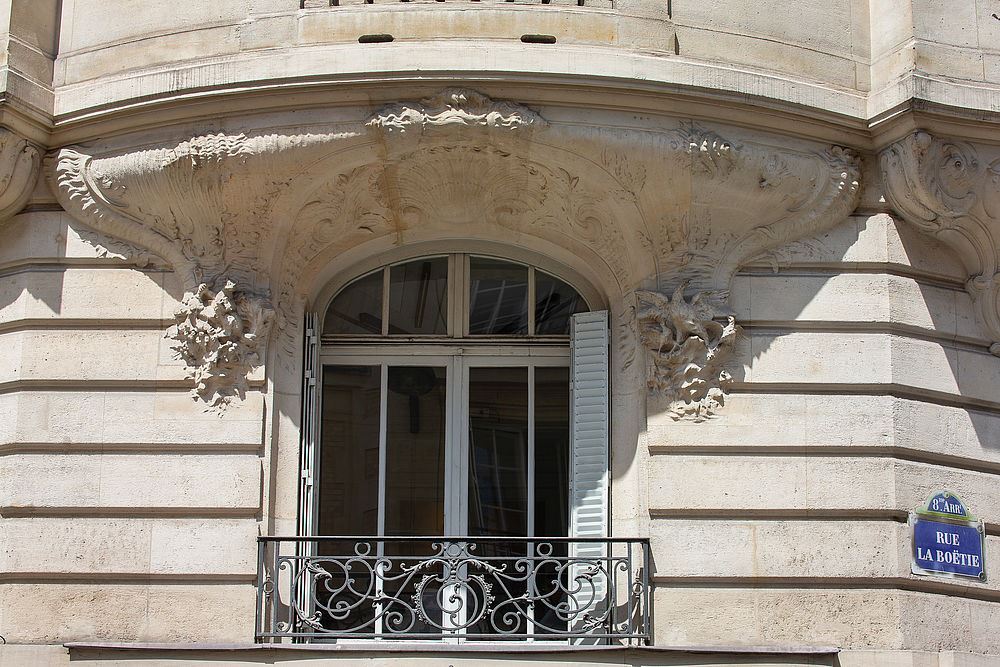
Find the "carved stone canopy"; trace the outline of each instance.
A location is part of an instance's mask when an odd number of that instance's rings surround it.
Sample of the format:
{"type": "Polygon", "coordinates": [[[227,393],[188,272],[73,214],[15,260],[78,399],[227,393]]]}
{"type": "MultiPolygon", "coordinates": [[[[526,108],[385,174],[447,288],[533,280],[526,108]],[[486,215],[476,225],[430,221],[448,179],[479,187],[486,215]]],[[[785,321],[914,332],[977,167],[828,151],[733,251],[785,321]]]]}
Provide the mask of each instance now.
{"type": "Polygon", "coordinates": [[[889,146],[880,153],[881,174],[886,193],[895,210],[909,222],[955,249],[970,275],[966,288],[973,300],[980,321],[992,342],[990,352],[1000,357],[1000,146],[974,145],[968,142],[936,137],[921,130],[889,146]]]}
{"type": "Polygon", "coordinates": [[[294,331],[318,274],[341,254],[381,239],[401,244],[422,236],[475,239],[487,234],[529,247],[565,248],[597,274],[619,322],[618,338],[622,364],[631,361],[637,332],[649,351],[649,388],[668,397],[677,416],[704,418],[718,405],[726,383],[723,367],[737,330],[726,307],[732,275],[742,263],[796,239],[816,235],[854,211],[858,194],[859,161],[845,149],[784,138],[778,147],[744,131],[706,128],[686,121],[635,129],[555,122],[520,104],[496,101],[473,91],[451,89],[419,102],[395,104],[369,115],[277,128],[250,119],[237,131],[190,135],[153,146],[130,146],[127,136],[105,144],[63,148],[49,156],[48,172],[62,205],[86,224],[162,257],[180,274],[188,293],[178,317],[177,350],[198,382],[197,397],[220,407],[242,392],[247,370],[263,361],[264,343],[274,336],[289,357],[297,351],[294,331]]]}

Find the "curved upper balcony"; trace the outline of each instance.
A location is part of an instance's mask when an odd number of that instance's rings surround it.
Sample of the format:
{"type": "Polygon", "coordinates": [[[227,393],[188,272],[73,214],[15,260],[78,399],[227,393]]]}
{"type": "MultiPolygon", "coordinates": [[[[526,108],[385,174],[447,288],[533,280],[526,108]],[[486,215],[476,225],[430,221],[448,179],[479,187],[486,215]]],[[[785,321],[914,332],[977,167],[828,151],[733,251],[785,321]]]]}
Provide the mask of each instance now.
{"type": "MultiPolygon", "coordinates": [[[[977,0],[798,0],[793,4],[778,0],[439,0],[177,0],[167,3],[144,0],[65,0],[38,0],[13,11],[8,42],[8,98],[21,97],[63,126],[123,109],[175,100],[265,90],[286,96],[278,106],[296,106],[286,93],[319,89],[317,84],[397,81],[462,81],[584,86],[589,90],[665,92],[797,109],[861,126],[915,100],[986,112],[1000,108],[1000,22],[977,0]]],[[[337,95],[365,98],[363,88],[341,88],[337,95]]],[[[662,102],[635,102],[630,108],[661,108],[662,102]]]]}

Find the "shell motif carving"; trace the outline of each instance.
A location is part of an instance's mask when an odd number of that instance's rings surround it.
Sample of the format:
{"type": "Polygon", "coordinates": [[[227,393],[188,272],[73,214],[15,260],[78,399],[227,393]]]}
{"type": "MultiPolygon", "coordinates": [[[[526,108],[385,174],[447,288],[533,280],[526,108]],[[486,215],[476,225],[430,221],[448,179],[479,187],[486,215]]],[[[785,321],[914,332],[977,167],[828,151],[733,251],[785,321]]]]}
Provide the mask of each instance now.
{"type": "Polygon", "coordinates": [[[151,147],[65,147],[51,154],[47,171],[63,208],[97,231],[162,259],[175,271],[188,292],[171,333],[178,357],[189,366],[197,398],[220,410],[247,392],[251,372],[262,363],[269,331],[282,330],[276,360],[295,359],[297,327],[310,274],[338,255],[385,237],[475,235],[470,220],[503,238],[530,245],[535,238],[602,261],[600,269],[628,301],[639,284],[680,286],[674,293],[639,292],[639,306],[618,311],[623,366],[635,363],[638,337],[648,350],[649,388],[668,399],[676,418],[705,419],[722,405],[730,379],[723,368],[740,331],[726,305],[732,275],[746,259],[819,232],[843,219],[856,206],[858,165],[851,152],[804,142],[780,148],[741,136],[729,138],[691,123],[658,134],[569,124],[548,129],[542,142],[533,135],[549,124],[533,109],[466,90],[448,89],[433,97],[387,106],[363,123],[197,135],[151,147]]]}

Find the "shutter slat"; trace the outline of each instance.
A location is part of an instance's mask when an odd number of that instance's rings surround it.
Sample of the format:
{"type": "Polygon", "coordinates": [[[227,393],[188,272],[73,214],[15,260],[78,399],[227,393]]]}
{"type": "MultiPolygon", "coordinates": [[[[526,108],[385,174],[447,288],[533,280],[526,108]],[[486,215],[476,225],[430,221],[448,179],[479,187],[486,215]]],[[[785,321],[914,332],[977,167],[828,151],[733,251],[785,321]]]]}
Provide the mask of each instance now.
{"type": "MultiPolygon", "coordinates": [[[[605,310],[572,315],[571,332],[571,463],[570,506],[571,510],[570,537],[606,537],[608,533],[609,426],[610,411],[608,357],[608,316],[605,310]]],[[[573,544],[569,553],[575,558],[603,558],[607,556],[605,545],[599,544],[573,544]]],[[[600,575],[594,578],[595,600],[587,611],[595,613],[609,603],[604,598],[608,589],[608,582],[600,575]]],[[[586,576],[587,566],[581,563],[572,566],[570,572],[570,588],[575,576],[586,576]]]]}
{"type": "Polygon", "coordinates": [[[314,535],[316,508],[315,501],[316,483],[319,478],[317,449],[319,416],[318,403],[319,389],[317,385],[319,381],[319,316],[313,313],[306,313],[304,320],[304,379],[302,397],[302,413],[300,439],[299,535],[314,535]]]}
{"type": "MultiPolygon", "coordinates": [[[[315,535],[316,497],[319,475],[317,450],[319,438],[319,401],[320,381],[318,316],[313,313],[307,313],[304,320],[304,340],[302,410],[300,437],[299,524],[299,536],[315,535]]],[[[313,612],[315,602],[311,593],[313,585],[310,576],[298,580],[296,596],[298,600],[306,601],[306,611],[310,616],[313,612]]],[[[305,541],[296,544],[296,554],[301,557],[315,555],[315,542],[305,541]]]]}

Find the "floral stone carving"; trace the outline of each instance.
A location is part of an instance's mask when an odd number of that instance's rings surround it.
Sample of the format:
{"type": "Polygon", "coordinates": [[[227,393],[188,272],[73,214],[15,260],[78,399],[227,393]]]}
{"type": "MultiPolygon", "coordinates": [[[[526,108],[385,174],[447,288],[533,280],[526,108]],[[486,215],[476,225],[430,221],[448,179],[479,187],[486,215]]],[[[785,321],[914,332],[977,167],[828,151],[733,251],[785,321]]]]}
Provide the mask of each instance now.
{"type": "Polygon", "coordinates": [[[702,422],[724,404],[725,394],[733,378],[724,368],[740,332],[733,314],[725,303],[727,293],[715,291],[701,291],[688,298],[683,295],[690,282],[684,281],[675,289],[670,297],[655,291],[636,291],[640,306],[637,318],[641,340],[649,352],[647,387],[652,393],[667,400],[669,414],[675,419],[686,418],[702,422]]]}
{"type": "Polygon", "coordinates": [[[452,88],[416,103],[404,103],[388,106],[373,116],[367,123],[368,129],[385,131],[389,135],[438,129],[452,130],[465,127],[474,127],[510,131],[532,128],[542,128],[546,126],[544,119],[537,113],[519,104],[497,101],[472,90],[452,88]]]}
{"type": "Polygon", "coordinates": [[[844,219],[857,205],[859,166],[852,152],[804,140],[764,142],[733,128],[731,138],[689,122],[667,121],[655,130],[547,121],[527,106],[450,88],[431,98],[392,105],[366,116],[352,112],[298,127],[272,126],[270,116],[246,117],[246,126],[204,135],[197,126],[155,145],[124,145],[122,138],[56,150],[47,162],[50,181],[62,207],[95,230],[159,257],[174,270],[188,294],[172,336],[197,385],[195,396],[220,409],[247,390],[247,374],[264,361],[267,332],[278,329],[280,343],[272,348],[276,372],[294,370],[302,316],[318,278],[333,262],[366,244],[473,238],[531,247],[547,243],[591,263],[616,312],[623,364],[634,358],[640,326],[650,357],[650,389],[669,398],[678,418],[703,419],[721,404],[729,380],[722,368],[738,330],[724,305],[734,272],[748,259],[819,232],[844,219]],[[690,280],[690,293],[646,295],[641,325],[638,308],[626,303],[641,285],[676,286],[690,280]]]}
{"type": "Polygon", "coordinates": [[[191,370],[190,377],[196,382],[192,397],[205,401],[211,408],[222,409],[235,397],[245,398],[250,371],[261,363],[260,354],[272,323],[273,311],[266,299],[237,292],[235,283],[227,280],[221,290],[214,292],[202,283],[196,292],[187,294],[180,309],[175,313],[178,323],[172,337],[177,343],[173,348],[176,358],[183,361],[191,370]]]}
{"type": "Polygon", "coordinates": [[[940,138],[921,131],[895,142],[880,153],[880,164],[887,197],[897,212],[907,221],[950,246],[961,259],[969,273],[966,289],[973,300],[982,327],[991,342],[990,352],[1000,357],[1000,149],[994,146],[940,138]]]}

